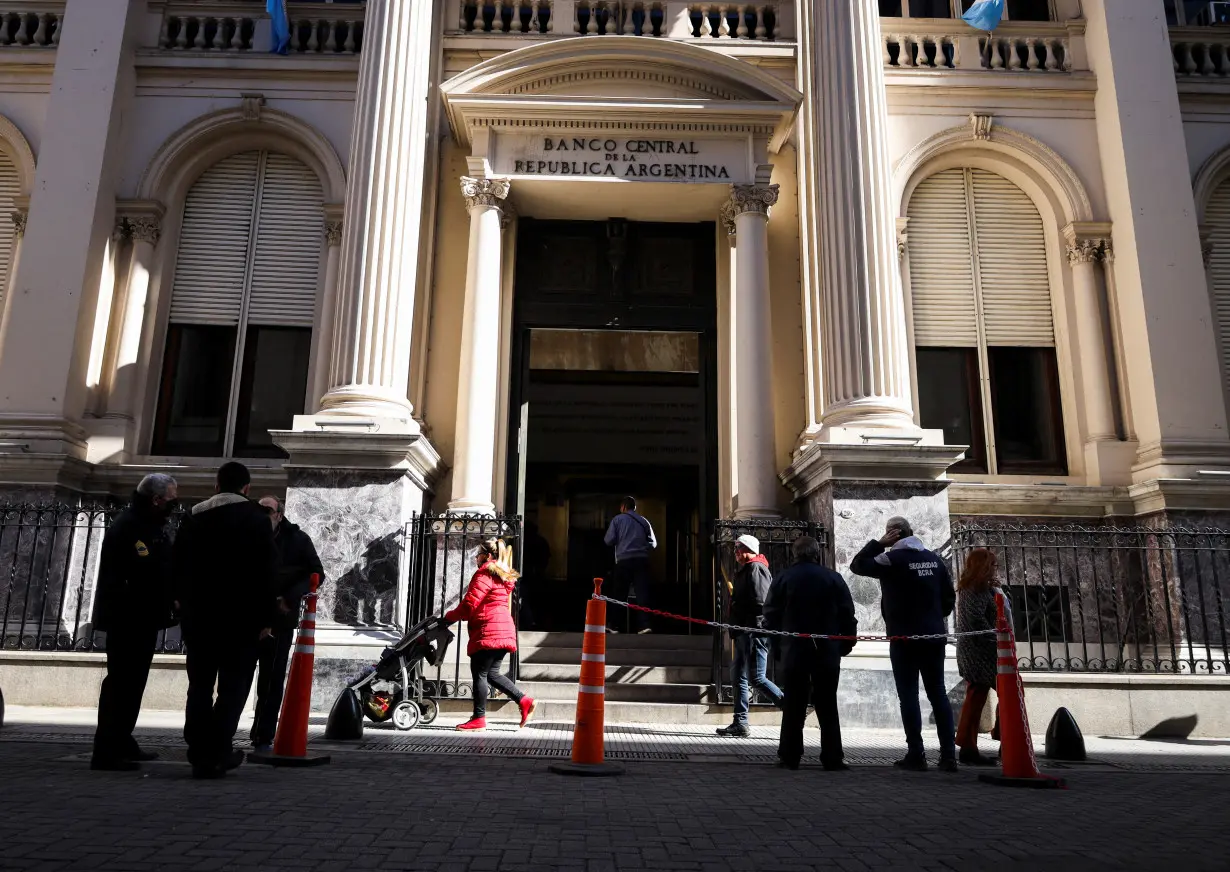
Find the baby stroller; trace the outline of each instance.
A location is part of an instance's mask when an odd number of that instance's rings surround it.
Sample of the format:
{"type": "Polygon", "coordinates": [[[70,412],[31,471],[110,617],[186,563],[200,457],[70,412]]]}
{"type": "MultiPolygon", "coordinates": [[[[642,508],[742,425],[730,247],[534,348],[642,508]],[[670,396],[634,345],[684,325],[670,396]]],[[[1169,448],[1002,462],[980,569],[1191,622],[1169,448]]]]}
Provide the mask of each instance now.
{"type": "Polygon", "coordinates": [[[398,730],[410,730],[420,724],[430,724],[437,718],[439,707],[434,700],[424,697],[423,661],[434,667],[442,664],[447,648],[455,637],[441,617],[432,615],[411,628],[396,645],[385,649],[379,661],[350,683],[347,687],[358,694],[361,710],[371,722],[382,723],[391,720],[398,730]]]}

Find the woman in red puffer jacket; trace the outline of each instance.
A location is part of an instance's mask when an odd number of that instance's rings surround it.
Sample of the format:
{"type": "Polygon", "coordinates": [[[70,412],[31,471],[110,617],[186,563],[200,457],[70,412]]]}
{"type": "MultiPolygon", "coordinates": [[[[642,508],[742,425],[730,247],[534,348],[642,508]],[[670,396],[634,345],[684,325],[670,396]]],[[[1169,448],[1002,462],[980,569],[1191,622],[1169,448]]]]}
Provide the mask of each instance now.
{"type": "Polygon", "coordinates": [[[482,542],[475,557],[478,566],[460,603],[443,616],[448,624],[465,619],[468,623],[469,642],[467,652],[470,657],[473,682],[473,714],[471,719],[457,728],[462,731],[483,731],[486,727],[486,704],[491,684],[518,703],[521,715],[520,726],[525,727],[537,706],[535,700],[525,695],[500,669],[506,654],[517,651],[516,628],[511,615],[512,598],[519,574],[511,567],[511,550],[502,540],[490,539],[482,542]]]}

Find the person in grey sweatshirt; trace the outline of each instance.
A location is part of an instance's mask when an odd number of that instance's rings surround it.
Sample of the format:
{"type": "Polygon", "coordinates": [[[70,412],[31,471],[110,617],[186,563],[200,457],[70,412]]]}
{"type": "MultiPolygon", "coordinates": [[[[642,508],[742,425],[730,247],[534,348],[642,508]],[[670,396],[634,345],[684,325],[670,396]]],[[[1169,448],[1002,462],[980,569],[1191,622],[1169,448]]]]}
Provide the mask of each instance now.
{"type": "MultiPolygon", "coordinates": [[[[615,598],[627,600],[628,591],[635,591],[636,604],[648,607],[650,594],[649,553],[658,546],[651,523],[636,511],[637,504],[634,497],[628,496],[622,500],[620,514],[613,518],[604,537],[605,544],[614,548],[616,564],[613,580],[615,584],[615,598]]],[[[640,634],[650,633],[649,616],[643,612],[635,611],[632,624],[640,634]]]]}

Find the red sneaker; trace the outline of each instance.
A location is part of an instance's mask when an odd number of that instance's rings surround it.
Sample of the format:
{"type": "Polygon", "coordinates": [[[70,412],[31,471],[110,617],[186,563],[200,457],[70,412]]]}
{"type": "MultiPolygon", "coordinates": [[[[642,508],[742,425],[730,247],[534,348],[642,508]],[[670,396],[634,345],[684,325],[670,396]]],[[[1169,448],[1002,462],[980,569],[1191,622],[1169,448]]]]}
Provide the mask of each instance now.
{"type": "Polygon", "coordinates": [[[525,697],[520,701],[519,706],[521,713],[521,718],[520,727],[524,728],[530,720],[536,709],[537,703],[533,698],[525,697]]]}
{"type": "Polygon", "coordinates": [[[455,728],[459,731],[474,732],[484,731],[487,725],[485,717],[475,717],[455,728]]]}

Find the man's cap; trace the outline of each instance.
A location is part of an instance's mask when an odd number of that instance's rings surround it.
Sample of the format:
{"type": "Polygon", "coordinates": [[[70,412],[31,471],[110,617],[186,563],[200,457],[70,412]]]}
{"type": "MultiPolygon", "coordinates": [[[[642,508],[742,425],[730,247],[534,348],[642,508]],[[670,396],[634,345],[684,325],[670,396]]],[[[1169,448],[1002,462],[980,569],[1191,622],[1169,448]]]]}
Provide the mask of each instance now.
{"type": "Polygon", "coordinates": [[[742,534],[736,540],[736,544],[745,548],[754,554],[760,554],[760,544],[757,538],[748,534],[742,534]]]}

